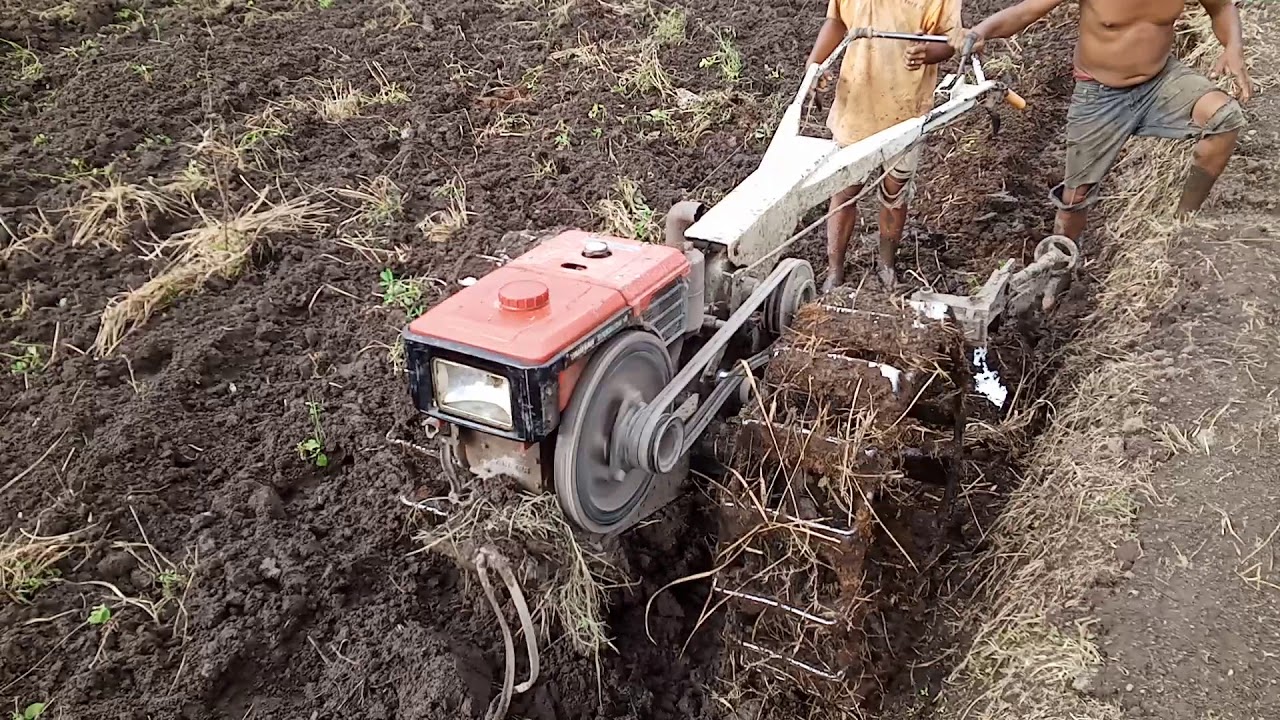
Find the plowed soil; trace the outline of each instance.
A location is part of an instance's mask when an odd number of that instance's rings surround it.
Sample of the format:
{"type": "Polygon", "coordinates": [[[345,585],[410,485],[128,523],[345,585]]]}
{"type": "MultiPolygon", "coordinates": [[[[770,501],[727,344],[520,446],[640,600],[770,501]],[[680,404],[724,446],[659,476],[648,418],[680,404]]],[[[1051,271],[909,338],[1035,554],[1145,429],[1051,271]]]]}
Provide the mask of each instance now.
{"type": "MultiPolygon", "coordinates": [[[[406,314],[378,281],[384,269],[416,281],[426,306],[528,246],[518,231],[565,226],[612,228],[600,207],[628,177],[644,195],[629,214],[642,235],[672,202],[691,197],[714,201],[754,168],[780,109],[792,94],[822,12],[813,2],[686,0],[683,39],[665,35],[659,61],[671,76],[670,93],[626,84],[666,8],[635,2],[328,1],[216,0],[55,3],[51,0],[7,0],[0,16],[0,220],[0,354],[0,522],[7,544],[66,534],[47,569],[27,563],[0,603],[0,702],[20,708],[43,701],[52,717],[97,718],[440,718],[480,716],[501,673],[501,640],[491,613],[474,584],[443,558],[414,552],[407,509],[399,500],[440,489],[440,468],[384,439],[412,436],[416,417],[391,351],[406,314]],[[332,209],[324,233],[279,232],[260,237],[243,273],[174,299],[103,357],[92,351],[104,306],[163,270],[173,253],[157,244],[204,221],[240,213],[262,194],[270,204],[306,195],[332,209]],[[186,171],[210,180],[180,206],[126,223],[121,248],[71,241],[78,225],[67,209],[107,183],[169,183],[186,171]],[[402,197],[378,215],[343,193],[380,178],[393,182],[402,197]],[[680,110],[678,89],[723,100],[699,132],[697,114],[680,110]],[[421,227],[463,198],[467,222],[446,236],[421,227]],[[327,465],[308,463],[297,448],[315,432],[308,407],[318,410],[327,465]],[[722,51],[727,45],[742,55],[740,74],[722,51]]],[[[985,278],[1000,257],[1024,257],[1049,228],[1043,194],[1059,174],[1055,143],[1069,85],[1067,38],[1026,49],[1007,77],[1033,105],[1028,116],[1010,116],[995,141],[981,115],[931,144],[902,263],[929,280],[957,287],[985,278]]],[[[707,568],[715,522],[694,497],[628,538],[629,562],[643,582],[612,594],[609,616],[615,647],[596,664],[556,645],[544,653],[544,680],[512,709],[525,718],[709,718],[716,710],[704,690],[715,668],[716,641],[704,633],[682,651],[704,599],[697,588],[664,594],[648,640],[642,615],[650,592],[668,581],[707,568]]],[[[823,256],[819,235],[798,249],[816,262],[823,256]]],[[[977,17],[1006,4],[996,0],[966,8],[977,17]]],[[[862,247],[851,261],[867,265],[872,251],[862,247]]]]}

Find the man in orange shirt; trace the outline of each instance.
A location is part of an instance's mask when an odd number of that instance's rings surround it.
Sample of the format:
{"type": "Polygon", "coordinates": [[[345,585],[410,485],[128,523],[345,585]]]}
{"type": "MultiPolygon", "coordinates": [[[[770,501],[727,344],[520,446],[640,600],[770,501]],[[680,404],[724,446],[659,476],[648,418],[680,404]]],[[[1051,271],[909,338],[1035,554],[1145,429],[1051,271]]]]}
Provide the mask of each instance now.
{"type": "MultiPolygon", "coordinates": [[[[911,44],[885,39],[867,39],[851,42],[843,58],[828,124],[837,143],[844,147],[899,123],[927,112],[932,108],[938,65],[953,56],[953,48],[944,43],[911,44]]],[[[827,15],[809,59],[809,64],[825,62],[851,27],[868,27],[876,30],[944,35],[961,27],[960,0],[829,0],[827,15]]],[[[896,285],[895,257],[904,227],[920,150],[919,145],[892,161],[879,188],[880,204],[878,277],[889,290],[896,285]]],[[[851,205],[834,214],[828,221],[828,273],[823,287],[825,292],[844,283],[846,250],[857,222],[857,206],[851,205]]],[[[863,186],[854,186],[836,194],[830,201],[833,209],[860,193],[863,186]]]]}

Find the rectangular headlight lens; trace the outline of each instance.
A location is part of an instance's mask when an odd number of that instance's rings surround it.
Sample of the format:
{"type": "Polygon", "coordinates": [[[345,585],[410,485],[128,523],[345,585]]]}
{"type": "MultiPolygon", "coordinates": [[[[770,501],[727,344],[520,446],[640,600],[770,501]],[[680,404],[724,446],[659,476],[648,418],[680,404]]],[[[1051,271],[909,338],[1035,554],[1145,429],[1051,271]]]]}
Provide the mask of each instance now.
{"type": "Polygon", "coordinates": [[[436,358],[432,362],[432,376],[436,403],[440,408],[466,418],[505,430],[513,430],[510,383],[505,377],[454,362],[436,358]]]}

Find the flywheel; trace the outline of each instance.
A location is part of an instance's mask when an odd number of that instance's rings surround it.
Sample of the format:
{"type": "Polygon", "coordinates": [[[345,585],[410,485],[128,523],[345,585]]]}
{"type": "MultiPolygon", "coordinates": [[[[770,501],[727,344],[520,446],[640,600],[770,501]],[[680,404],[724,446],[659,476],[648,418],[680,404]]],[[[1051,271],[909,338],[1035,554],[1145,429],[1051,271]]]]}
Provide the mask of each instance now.
{"type": "Polygon", "coordinates": [[[655,335],[642,331],[628,331],[611,340],[594,354],[576,385],[559,427],[553,463],[556,492],[562,507],[571,520],[589,532],[608,533],[628,517],[644,499],[654,479],[654,474],[625,463],[615,431],[619,418],[632,408],[652,401],[674,377],[672,361],[665,347],[655,335]]]}

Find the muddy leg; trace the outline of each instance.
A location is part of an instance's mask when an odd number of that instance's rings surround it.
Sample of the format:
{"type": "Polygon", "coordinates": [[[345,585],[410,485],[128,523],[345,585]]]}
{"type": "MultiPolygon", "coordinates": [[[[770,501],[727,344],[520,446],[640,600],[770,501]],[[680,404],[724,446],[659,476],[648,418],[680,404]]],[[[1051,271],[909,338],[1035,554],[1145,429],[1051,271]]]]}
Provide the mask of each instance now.
{"type": "MultiPolygon", "coordinates": [[[[893,290],[897,283],[896,272],[896,253],[901,241],[907,215],[906,201],[897,201],[894,207],[882,204],[879,220],[880,235],[878,259],[878,275],[887,290],[893,290]]],[[[891,198],[898,199],[904,190],[906,182],[889,175],[884,178],[884,196],[891,198]]]]}
{"type": "MultiPolygon", "coordinates": [[[[1184,218],[1200,209],[1232,156],[1237,143],[1239,130],[1203,136],[1196,144],[1192,162],[1178,208],[1178,216],[1184,218]]],[[[1223,92],[1213,92],[1202,97],[1195,105],[1192,112],[1193,122],[1201,128],[1208,127],[1214,116],[1232,100],[1223,92]]]]}
{"type": "MultiPolygon", "coordinates": [[[[857,211],[856,204],[852,204],[832,214],[827,223],[828,242],[827,251],[829,268],[822,292],[827,292],[844,283],[845,269],[845,260],[848,246],[857,222],[857,211]]],[[[837,193],[832,197],[830,207],[833,210],[856,196],[861,190],[861,186],[855,186],[837,193]]]]}
{"type": "MultiPolygon", "coordinates": [[[[1056,214],[1054,226],[1054,234],[1066,236],[1077,243],[1087,224],[1088,207],[1081,207],[1077,209],[1059,209],[1056,214]]],[[[1083,185],[1077,188],[1067,188],[1063,190],[1062,202],[1068,206],[1077,206],[1085,201],[1093,185],[1083,185]]]]}
{"type": "MultiPolygon", "coordinates": [[[[1065,236],[1078,243],[1081,236],[1087,225],[1088,206],[1084,203],[1093,186],[1088,184],[1075,188],[1063,188],[1061,202],[1067,207],[1057,210],[1054,225],[1054,234],[1065,236]]],[[[1047,312],[1055,307],[1058,295],[1070,287],[1071,277],[1054,277],[1047,282],[1042,302],[1042,309],[1047,312]]]]}

